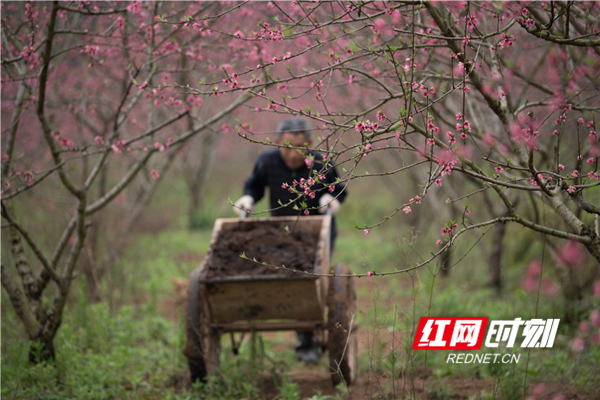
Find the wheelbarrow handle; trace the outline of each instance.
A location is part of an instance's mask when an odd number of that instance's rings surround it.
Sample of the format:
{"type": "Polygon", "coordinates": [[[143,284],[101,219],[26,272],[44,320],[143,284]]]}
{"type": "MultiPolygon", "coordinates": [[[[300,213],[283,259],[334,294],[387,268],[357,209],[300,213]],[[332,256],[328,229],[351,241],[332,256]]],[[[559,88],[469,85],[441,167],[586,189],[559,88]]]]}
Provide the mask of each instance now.
{"type": "MultiPolygon", "coordinates": [[[[239,216],[239,219],[242,220],[246,219],[248,215],[248,211],[246,210],[242,210],[239,216]]],[[[332,216],[332,212],[330,207],[328,207],[326,211],[325,215],[330,216],[332,216]]]]}

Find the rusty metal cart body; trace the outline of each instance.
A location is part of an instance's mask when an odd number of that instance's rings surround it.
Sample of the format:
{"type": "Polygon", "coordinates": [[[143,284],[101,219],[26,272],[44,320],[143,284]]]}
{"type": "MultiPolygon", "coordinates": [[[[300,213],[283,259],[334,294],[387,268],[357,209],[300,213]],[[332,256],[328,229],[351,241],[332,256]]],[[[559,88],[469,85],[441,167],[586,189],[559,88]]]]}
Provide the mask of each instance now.
{"type": "Polygon", "coordinates": [[[186,314],[186,345],[184,351],[189,363],[192,380],[203,379],[219,364],[220,336],[228,332],[267,331],[279,331],[286,330],[318,332],[323,346],[328,350],[333,384],[344,382],[349,385],[354,381],[357,367],[357,349],[355,315],[355,294],[351,278],[319,276],[304,273],[261,275],[238,275],[207,278],[205,266],[211,254],[211,250],[221,234],[234,230],[250,229],[260,223],[282,228],[299,226],[317,239],[316,253],[313,274],[350,275],[350,269],[342,264],[330,267],[330,232],[331,216],[321,216],[253,218],[249,219],[225,218],[216,220],[207,259],[191,273],[186,314]]]}

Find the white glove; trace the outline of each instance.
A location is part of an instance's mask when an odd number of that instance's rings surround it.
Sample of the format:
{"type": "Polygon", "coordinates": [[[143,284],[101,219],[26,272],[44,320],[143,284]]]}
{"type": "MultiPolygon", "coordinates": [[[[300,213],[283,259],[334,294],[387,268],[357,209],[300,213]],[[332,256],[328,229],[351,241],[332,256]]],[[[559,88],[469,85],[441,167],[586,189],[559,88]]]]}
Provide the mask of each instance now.
{"type": "Polygon", "coordinates": [[[244,195],[234,203],[234,207],[233,208],[235,213],[239,216],[241,215],[243,211],[251,212],[253,210],[254,206],[254,199],[252,196],[248,195],[244,195]]]}
{"type": "Polygon", "coordinates": [[[331,211],[331,215],[334,216],[339,212],[341,206],[340,202],[336,199],[331,195],[331,194],[327,193],[320,197],[319,202],[319,213],[325,214],[329,208],[331,211]]]}

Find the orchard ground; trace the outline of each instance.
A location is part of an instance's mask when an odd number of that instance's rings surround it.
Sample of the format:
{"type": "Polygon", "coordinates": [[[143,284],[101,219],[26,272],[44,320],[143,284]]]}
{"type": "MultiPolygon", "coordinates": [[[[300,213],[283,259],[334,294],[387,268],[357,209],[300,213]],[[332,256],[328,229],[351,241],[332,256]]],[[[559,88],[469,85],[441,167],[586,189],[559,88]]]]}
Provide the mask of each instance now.
{"type": "MultiPolygon", "coordinates": [[[[88,302],[82,275],[77,278],[64,323],[56,340],[57,368],[42,365],[32,366],[27,363],[28,347],[21,327],[3,291],[2,307],[2,397],[8,399],[36,398],[137,399],[251,399],[417,398],[422,399],[517,399],[535,395],[530,398],[597,398],[600,372],[600,347],[592,346],[584,353],[572,349],[578,326],[561,325],[553,349],[515,350],[522,354],[519,364],[446,364],[447,351],[412,351],[413,329],[420,316],[488,316],[492,319],[562,318],[564,311],[560,295],[541,292],[530,293],[520,288],[530,261],[540,259],[541,241],[528,241],[529,232],[515,226],[508,228],[504,274],[506,289],[499,299],[487,285],[485,251],[490,244],[487,236],[473,247],[473,241],[458,242],[453,251],[453,262],[459,261],[445,278],[438,273],[439,265],[429,265],[410,274],[355,279],[358,297],[359,379],[350,389],[331,386],[326,355],[318,366],[308,366],[295,362],[293,351],[296,336],[291,332],[278,332],[245,337],[238,356],[232,354],[228,335],[222,338],[221,370],[204,385],[191,385],[183,352],[184,333],[181,300],[173,285],[184,282],[192,269],[200,263],[205,256],[215,216],[232,216],[218,182],[213,182],[215,190],[207,200],[207,207],[197,230],[188,230],[185,222],[185,198],[175,190],[159,192],[136,229],[127,252],[102,283],[102,301],[93,305],[88,302]]],[[[423,249],[438,237],[438,228],[428,227],[426,216],[416,221],[421,228],[411,227],[405,220],[391,221],[367,236],[361,231],[351,228],[353,220],[375,218],[391,202],[389,193],[364,201],[372,187],[356,184],[339,217],[340,235],[332,261],[347,263],[356,272],[392,270],[398,266],[426,256],[423,249]]],[[[554,280],[547,260],[543,267],[545,276],[554,280]]],[[[264,209],[265,203],[259,203],[258,210],[264,209]]]]}

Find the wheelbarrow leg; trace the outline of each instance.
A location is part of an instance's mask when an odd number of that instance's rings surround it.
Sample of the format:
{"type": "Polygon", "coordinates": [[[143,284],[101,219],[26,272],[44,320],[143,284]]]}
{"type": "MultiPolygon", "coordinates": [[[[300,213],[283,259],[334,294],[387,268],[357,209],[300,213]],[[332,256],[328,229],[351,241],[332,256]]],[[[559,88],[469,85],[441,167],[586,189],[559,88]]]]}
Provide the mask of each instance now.
{"type": "Polygon", "coordinates": [[[184,354],[187,358],[192,382],[199,380],[205,381],[207,376],[219,364],[220,342],[220,335],[211,325],[212,320],[206,296],[205,285],[199,284],[199,278],[201,269],[197,268],[191,273],[188,294],[188,302],[186,310],[186,342],[184,350],[184,354]]]}

